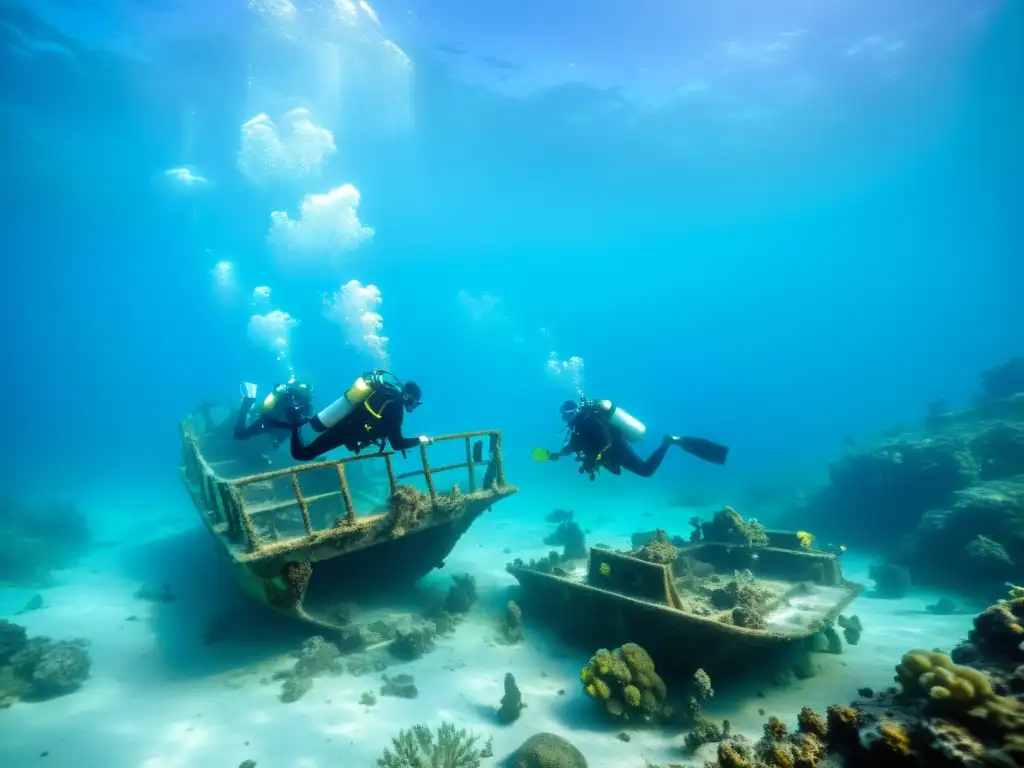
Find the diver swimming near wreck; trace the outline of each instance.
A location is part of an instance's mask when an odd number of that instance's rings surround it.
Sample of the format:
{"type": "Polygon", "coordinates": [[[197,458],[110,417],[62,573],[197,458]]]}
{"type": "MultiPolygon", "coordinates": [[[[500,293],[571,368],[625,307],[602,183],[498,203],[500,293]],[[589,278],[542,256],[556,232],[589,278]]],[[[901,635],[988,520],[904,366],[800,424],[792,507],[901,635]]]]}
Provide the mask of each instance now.
{"type": "Polygon", "coordinates": [[[250,423],[248,419],[257,398],[257,384],[246,382],[241,385],[242,400],[237,414],[233,435],[236,440],[247,440],[260,434],[268,434],[275,449],[290,436],[293,420],[308,420],[313,409],[312,387],[304,383],[299,383],[293,375],[285,384],[276,385],[264,400],[255,419],[250,423]]]}
{"type": "Polygon", "coordinates": [[[422,443],[432,444],[433,440],[425,435],[408,438],[403,436],[402,429],[405,413],[410,413],[422,404],[422,391],[417,383],[410,381],[403,383],[387,371],[379,370],[359,377],[344,394],[307,421],[296,418],[292,420],[290,445],[292,458],[299,461],[312,460],[338,447],[344,447],[355,454],[372,445],[377,445],[381,451],[388,443],[393,450],[403,452],[422,443]],[[301,429],[307,423],[317,436],[307,443],[303,441],[301,429]]]}
{"type": "Polygon", "coordinates": [[[729,449],[706,439],[691,437],[665,436],[660,446],[645,460],[640,458],[630,444],[639,441],[646,432],[646,427],[632,416],[608,400],[589,400],[582,398],[579,404],[571,400],[565,401],[560,408],[561,417],[566,423],[568,432],[562,449],[554,453],[542,447],[534,449],[533,458],[537,461],[554,461],[573,453],[580,464],[579,472],[588,474],[592,482],[601,467],[616,475],[620,475],[623,469],[644,478],[653,476],[663,461],[670,447],[677,445],[687,452],[703,460],[720,465],[725,464],[729,449]]]}

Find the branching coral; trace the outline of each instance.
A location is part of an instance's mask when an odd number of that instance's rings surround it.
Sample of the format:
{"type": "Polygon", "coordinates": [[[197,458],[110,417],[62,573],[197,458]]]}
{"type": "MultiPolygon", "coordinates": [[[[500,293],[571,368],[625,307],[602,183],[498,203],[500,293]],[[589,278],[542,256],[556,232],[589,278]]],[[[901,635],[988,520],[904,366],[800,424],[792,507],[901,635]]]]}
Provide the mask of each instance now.
{"type": "Polygon", "coordinates": [[[454,725],[445,722],[437,731],[436,735],[426,726],[418,725],[407,731],[400,731],[398,735],[392,739],[393,752],[387,748],[377,762],[378,768],[479,768],[482,759],[481,752],[474,747],[479,737],[464,730],[456,730],[454,725]]]}
{"type": "Polygon", "coordinates": [[[655,666],[649,655],[639,645],[628,643],[613,652],[603,649],[598,651],[581,673],[581,680],[588,696],[601,703],[609,714],[627,719],[636,717],[647,718],[660,713],[663,708],[666,695],[665,684],[655,670],[655,666]]]}

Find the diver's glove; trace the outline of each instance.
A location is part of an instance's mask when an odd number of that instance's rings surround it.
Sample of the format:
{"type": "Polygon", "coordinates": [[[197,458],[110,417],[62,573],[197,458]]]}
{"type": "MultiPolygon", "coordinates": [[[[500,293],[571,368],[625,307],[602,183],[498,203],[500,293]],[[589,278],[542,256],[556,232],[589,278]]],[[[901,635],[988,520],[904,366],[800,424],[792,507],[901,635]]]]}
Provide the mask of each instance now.
{"type": "Polygon", "coordinates": [[[421,445],[433,445],[435,441],[430,436],[422,435],[418,438],[421,445]]]}
{"type": "Polygon", "coordinates": [[[257,385],[253,383],[243,382],[240,386],[241,395],[243,399],[250,400],[255,400],[257,395],[257,385]]]}

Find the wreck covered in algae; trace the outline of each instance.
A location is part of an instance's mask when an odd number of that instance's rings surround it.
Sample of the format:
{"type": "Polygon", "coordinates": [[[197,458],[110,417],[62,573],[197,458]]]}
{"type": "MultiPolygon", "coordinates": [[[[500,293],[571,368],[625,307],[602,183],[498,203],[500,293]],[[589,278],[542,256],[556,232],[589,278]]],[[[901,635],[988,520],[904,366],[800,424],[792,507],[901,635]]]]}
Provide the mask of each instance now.
{"type": "Polygon", "coordinates": [[[260,602],[288,616],[329,628],[339,628],[345,621],[329,604],[318,610],[307,603],[307,591],[313,579],[326,586],[335,600],[348,601],[367,590],[385,585],[407,585],[444,563],[444,559],[478,516],[496,502],[518,491],[505,481],[499,430],[454,434],[435,437],[435,444],[465,445],[465,461],[431,467],[427,445],[418,447],[419,469],[397,474],[391,450],[305,464],[274,466],[281,460],[259,452],[268,446],[263,440],[237,441],[232,438],[233,412],[224,407],[203,405],[181,423],[183,481],[196,508],[242,589],[260,602]],[[440,491],[435,475],[463,469],[468,482],[465,493],[457,484],[440,491]],[[482,441],[486,437],[490,445],[488,458],[483,457],[482,441]],[[369,466],[384,477],[375,484],[369,466]],[[477,469],[487,470],[482,481],[477,481],[477,469]]]}
{"type": "MultiPolygon", "coordinates": [[[[757,659],[766,652],[807,649],[827,636],[839,641],[832,626],[838,619],[851,643],[859,636],[859,621],[854,617],[850,626],[840,614],[859,594],[862,587],[843,578],[837,553],[811,549],[808,533],[759,530],[759,540],[753,542],[705,524],[703,537],[688,542],[669,537],[662,531],[634,535],[634,548],[626,552],[591,546],[587,558],[570,561],[555,554],[529,564],[517,559],[506,568],[521,584],[525,604],[558,622],[564,638],[585,647],[615,647],[631,641],[644,647],[668,673],[691,674],[695,668],[714,668],[757,659]]],[[[724,519],[740,518],[728,508],[724,519]]]]}

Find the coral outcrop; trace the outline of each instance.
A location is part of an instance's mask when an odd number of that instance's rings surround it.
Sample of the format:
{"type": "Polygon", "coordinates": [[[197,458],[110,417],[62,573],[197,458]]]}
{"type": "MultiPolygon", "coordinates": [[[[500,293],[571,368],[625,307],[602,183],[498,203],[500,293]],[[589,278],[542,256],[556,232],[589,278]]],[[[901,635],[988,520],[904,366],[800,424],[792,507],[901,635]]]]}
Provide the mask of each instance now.
{"type": "Polygon", "coordinates": [[[522,612],[520,608],[514,601],[510,601],[503,612],[500,624],[501,637],[506,644],[511,645],[521,642],[524,637],[524,633],[522,621],[522,612]]]}
{"type": "Polygon", "coordinates": [[[793,520],[820,519],[829,537],[849,543],[876,545],[878,541],[891,541],[892,563],[908,567],[915,583],[970,589],[988,588],[1005,580],[1024,580],[1024,391],[1020,391],[1020,357],[982,375],[982,392],[969,410],[957,412],[934,406],[920,428],[898,430],[865,447],[853,447],[830,467],[830,482],[794,505],[789,514],[793,520]]]}
{"type": "Polygon", "coordinates": [[[568,741],[557,735],[549,733],[538,733],[528,739],[516,750],[509,762],[510,768],[587,768],[586,760],[580,751],[568,741]]]}
{"type": "Polygon", "coordinates": [[[584,533],[578,524],[570,519],[559,524],[555,532],[544,539],[544,544],[550,546],[563,546],[562,560],[585,559],[588,555],[584,533]]]}
{"type": "Polygon", "coordinates": [[[768,537],[762,524],[755,520],[744,520],[740,514],[731,507],[727,507],[715,514],[712,522],[705,522],[700,528],[704,540],[740,544],[753,547],[762,547],[768,545],[768,537]]]}
{"type": "Polygon", "coordinates": [[[1019,623],[1024,595],[994,605],[976,618],[970,640],[954,651],[953,658],[940,652],[921,649],[909,650],[896,668],[896,679],[900,686],[876,695],[869,691],[852,706],[831,706],[824,717],[805,707],[799,714],[797,734],[788,733],[783,723],[773,718],[766,724],[763,738],[754,745],[737,738],[720,743],[716,765],[730,768],[780,766],[846,768],[994,768],[1024,765],[1024,676],[1019,673],[1024,656],[1020,646],[1024,631],[1019,623]]]}
{"type": "Polygon", "coordinates": [[[513,722],[518,719],[522,709],[526,706],[523,702],[521,693],[516,684],[514,677],[511,673],[506,673],[504,680],[504,694],[502,698],[500,707],[497,714],[498,721],[503,724],[508,724],[513,722]]]}
{"type": "Polygon", "coordinates": [[[61,696],[77,691],[89,677],[91,664],[86,641],[57,642],[44,637],[29,638],[23,627],[5,620],[0,620],[0,708],[9,707],[18,700],[39,701],[61,696]]]}
{"type": "Polygon", "coordinates": [[[581,681],[588,696],[600,703],[609,715],[630,719],[649,719],[662,713],[667,693],[665,684],[655,670],[654,662],[643,648],[635,644],[628,643],[613,651],[600,649],[581,672],[581,681]]]}
{"type": "Polygon", "coordinates": [[[301,698],[312,688],[314,678],[319,676],[342,674],[343,668],[338,646],[325,640],[322,636],[314,636],[304,641],[297,655],[298,657],[292,669],[278,673],[275,677],[283,681],[282,692],[279,699],[285,703],[292,703],[301,698]]]}

